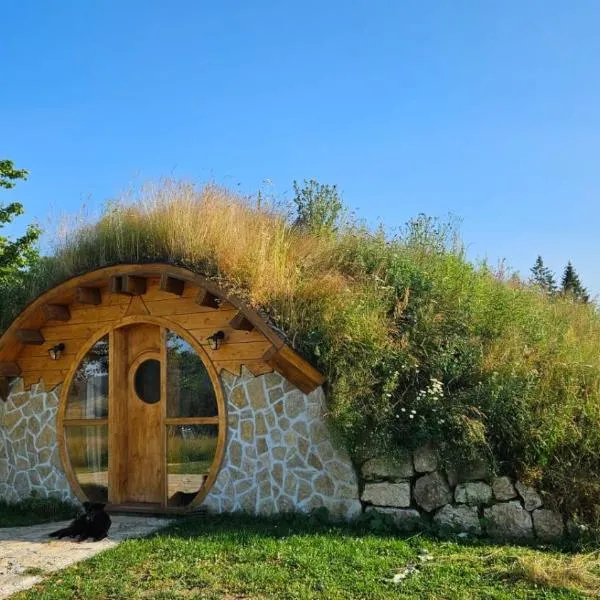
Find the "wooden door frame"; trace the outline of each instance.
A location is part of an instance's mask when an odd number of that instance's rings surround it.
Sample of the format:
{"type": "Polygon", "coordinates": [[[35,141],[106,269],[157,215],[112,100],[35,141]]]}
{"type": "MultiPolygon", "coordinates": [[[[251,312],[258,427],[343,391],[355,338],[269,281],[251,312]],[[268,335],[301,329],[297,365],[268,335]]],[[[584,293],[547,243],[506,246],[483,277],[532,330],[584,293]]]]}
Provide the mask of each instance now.
{"type": "MultiPolygon", "coordinates": [[[[207,352],[184,328],[166,318],[149,315],[130,315],[100,329],[80,348],[66,376],[61,390],[56,429],[59,453],[65,474],[72,490],[79,500],[83,502],[87,499],[80,486],[71,463],[66,442],[65,429],[69,420],[65,419],[69,391],[74,377],[83,359],[93,346],[104,336],[109,335],[109,385],[108,446],[109,462],[108,469],[109,491],[112,485],[123,491],[122,480],[127,453],[123,454],[122,438],[118,436],[119,425],[126,419],[126,410],[122,402],[115,402],[124,388],[118,385],[119,377],[127,377],[127,372],[114,374],[114,366],[123,362],[115,360],[117,352],[122,352],[124,336],[121,330],[125,327],[137,324],[153,324],[161,327],[161,354],[165,355],[161,363],[161,384],[164,394],[166,411],[166,330],[170,330],[182,338],[195,350],[207,371],[214,389],[218,412],[218,437],[215,455],[209,471],[200,491],[188,506],[182,511],[181,507],[163,507],[160,511],[155,509],[151,512],[186,512],[198,508],[214,484],[222,464],[227,439],[228,419],[226,403],[220,378],[207,352]]],[[[166,462],[166,424],[163,428],[164,444],[164,459],[166,462]]],[[[117,497],[112,506],[116,509],[123,499],[117,497]]],[[[91,419],[87,426],[100,425],[100,420],[94,424],[91,419]]],[[[167,492],[165,483],[165,505],[167,492]]]]}

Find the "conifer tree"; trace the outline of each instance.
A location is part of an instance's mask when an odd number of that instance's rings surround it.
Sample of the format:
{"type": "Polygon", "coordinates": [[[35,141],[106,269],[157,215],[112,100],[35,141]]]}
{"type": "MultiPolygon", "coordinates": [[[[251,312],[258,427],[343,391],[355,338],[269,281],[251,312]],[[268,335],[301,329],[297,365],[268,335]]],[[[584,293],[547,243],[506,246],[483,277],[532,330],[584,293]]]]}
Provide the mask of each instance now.
{"type": "Polygon", "coordinates": [[[539,254],[534,265],[530,270],[531,272],[530,282],[534,285],[539,286],[539,288],[549,295],[553,295],[556,291],[557,286],[553,272],[544,265],[542,257],[539,254]]]}
{"type": "Polygon", "coordinates": [[[571,262],[569,261],[566,267],[561,281],[562,293],[565,295],[570,295],[575,301],[588,302],[589,298],[588,292],[583,286],[571,262]]]}

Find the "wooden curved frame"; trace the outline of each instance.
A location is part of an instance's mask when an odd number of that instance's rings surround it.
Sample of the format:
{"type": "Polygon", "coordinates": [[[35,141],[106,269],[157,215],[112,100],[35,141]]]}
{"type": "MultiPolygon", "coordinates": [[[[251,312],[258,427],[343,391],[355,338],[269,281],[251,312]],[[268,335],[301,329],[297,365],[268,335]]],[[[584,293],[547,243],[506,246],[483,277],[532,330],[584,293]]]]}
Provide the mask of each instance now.
{"type": "MultiPolygon", "coordinates": [[[[190,336],[186,330],[168,319],[149,315],[135,315],[126,317],[115,323],[100,329],[94,335],[79,351],[75,357],[63,384],[57,418],[57,436],[60,456],[68,481],[77,497],[84,502],[87,498],[81,487],[73,469],[67,447],[65,434],[65,417],[70,387],[81,362],[90,349],[104,336],[109,335],[109,354],[113,345],[113,331],[127,326],[137,324],[153,324],[172,331],[181,337],[192,346],[200,358],[209,375],[216,396],[218,413],[218,435],[216,452],[206,479],[198,493],[191,503],[185,507],[185,512],[191,511],[200,505],[214,484],[223,460],[227,437],[228,418],[226,404],[219,376],[215,368],[203,347],[194,339],[190,336]]],[[[101,419],[95,421],[91,419],[84,425],[91,426],[105,424],[107,420],[101,419]]],[[[148,354],[157,355],[153,351],[135,358],[138,360],[148,354]]],[[[109,437],[109,457],[112,450],[109,437]]],[[[161,361],[164,370],[166,365],[161,361]]]]}
{"type": "MultiPolygon", "coordinates": [[[[187,282],[205,291],[205,298],[200,302],[200,306],[208,306],[218,311],[215,299],[229,304],[238,312],[230,323],[232,328],[242,331],[255,330],[264,336],[265,343],[270,345],[260,357],[258,371],[253,371],[250,360],[247,366],[256,374],[276,370],[305,393],[309,393],[324,383],[325,379],[319,372],[292,350],[258,313],[246,305],[244,301],[219,289],[213,281],[183,268],[161,263],[146,264],[123,264],[106,267],[67,280],[39,296],[24,309],[0,338],[0,397],[5,397],[2,393],[2,383],[6,389],[7,378],[19,375],[22,370],[18,364],[19,356],[26,344],[36,344],[44,341],[39,331],[50,318],[66,321],[69,314],[67,305],[71,304],[77,293],[86,292],[93,297],[98,287],[110,280],[139,282],[146,277],[166,277],[180,289],[170,293],[179,294],[187,282]]],[[[137,290],[131,290],[131,295],[143,295],[137,290]]],[[[124,292],[116,288],[115,293],[124,292]]]]}

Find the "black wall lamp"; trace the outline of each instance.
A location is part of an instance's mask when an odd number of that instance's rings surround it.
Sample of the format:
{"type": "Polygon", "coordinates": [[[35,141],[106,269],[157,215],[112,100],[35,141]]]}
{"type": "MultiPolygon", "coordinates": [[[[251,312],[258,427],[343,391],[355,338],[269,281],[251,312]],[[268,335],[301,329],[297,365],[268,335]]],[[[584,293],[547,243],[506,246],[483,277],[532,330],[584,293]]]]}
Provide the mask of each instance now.
{"type": "Polygon", "coordinates": [[[225,333],[222,330],[218,330],[206,339],[210,342],[211,349],[216,351],[220,348],[222,344],[225,337],[225,333]]]}
{"type": "Polygon", "coordinates": [[[65,345],[64,343],[60,343],[48,349],[48,353],[51,359],[53,360],[57,360],[61,358],[62,354],[65,349],[65,345]]]}

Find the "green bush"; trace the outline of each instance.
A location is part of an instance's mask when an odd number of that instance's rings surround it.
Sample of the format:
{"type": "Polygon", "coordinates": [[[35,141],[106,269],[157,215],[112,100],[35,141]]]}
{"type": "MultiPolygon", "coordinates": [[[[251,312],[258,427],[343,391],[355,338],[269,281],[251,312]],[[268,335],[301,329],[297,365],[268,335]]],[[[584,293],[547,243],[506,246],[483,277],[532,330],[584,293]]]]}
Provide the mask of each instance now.
{"type": "Polygon", "coordinates": [[[336,432],[358,465],[375,453],[393,456],[401,449],[432,441],[448,462],[486,456],[499,472],[515,475],[541,486],[561,509],[591,521],[599,517],[600,477],[600,318],[595,303],[583,304],[561,296],[551,298],[517,278],[495,273],[485,264],[475,265],[467,260],[454,227],[420,215],[396,235],[370,230],[359,223],[340,223],[321,234],[318,227],[300,227],[284,211],[211,187],[198,191],[185,184],[170,184],[147,191],[135,202],[112,203],[97,222],[74,228],[29,275],[28,286],[21,290],[0,289],[4,326],[27,299],[69,276],[118,262],[167,261],[218,279],[220,285],[243,296],[288,336],[289,342],[328,377],[329,416],[336,432]]]}

